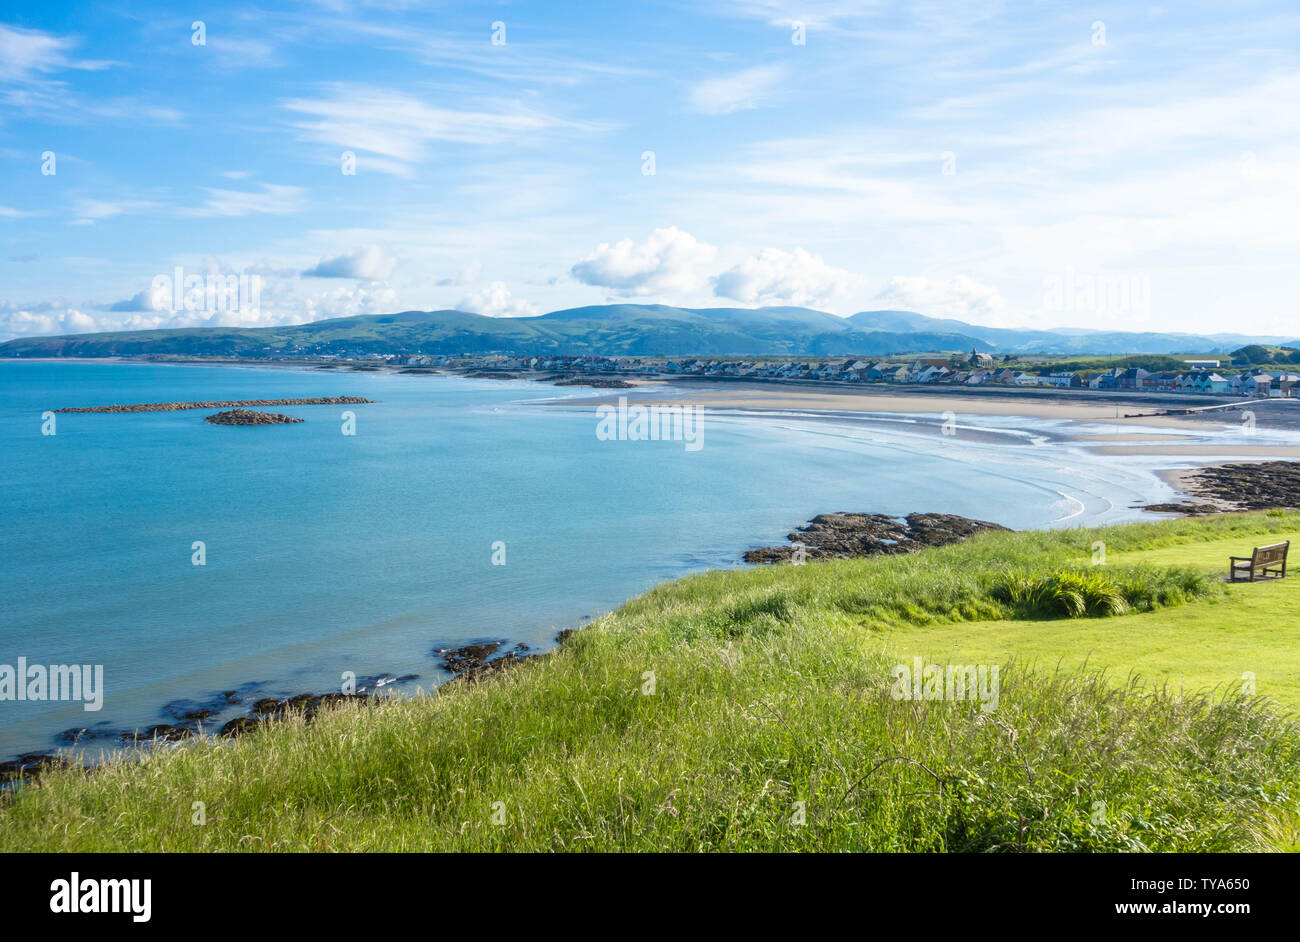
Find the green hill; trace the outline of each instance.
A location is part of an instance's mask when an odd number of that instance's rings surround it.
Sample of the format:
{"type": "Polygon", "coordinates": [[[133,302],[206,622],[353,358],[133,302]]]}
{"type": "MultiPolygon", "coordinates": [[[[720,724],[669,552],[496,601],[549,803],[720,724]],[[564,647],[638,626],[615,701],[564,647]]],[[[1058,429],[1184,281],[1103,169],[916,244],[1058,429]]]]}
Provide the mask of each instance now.
{"type": "Polygon", "coordinates": [[[339,318],[286,327],[251,328],[190,328],[25,338],[0,344],[0,357],[96,357],[149,354],[260,357],[283,355],[391,353],[406,355],[504,352],[523,355],[725,356],[740,355],[878,355],[940,349],[966,349],[976,341],[966,335],[926,332],[859,331],[841,318],[826,313],[793,308],[687,310],[656,305],[615,305],[566,310],[531,318],[493,318],[453,310],[339,318]]]}
{"type": "Polygon", "coordinates": [[[508,353],[522,355],[695,356],[876,356],[933,351],[970,351],[1069,354],[1211,352],[1238,347],[1251,339],[1236,335],[1201,336],[1182,334],[1028,330],[984,327],[902,311],[867,311],[845,318],[812,309],[793,307],[687,309],[663,305],[613,304],[568,309],[526,318],[493,318],[455,310],[419,311],[328,319],[300,325],[259,328],[185,328],[20,338],[0,345],[0,357],[94,357],[144,355],[255,357],[317,355],[508,353]]]}

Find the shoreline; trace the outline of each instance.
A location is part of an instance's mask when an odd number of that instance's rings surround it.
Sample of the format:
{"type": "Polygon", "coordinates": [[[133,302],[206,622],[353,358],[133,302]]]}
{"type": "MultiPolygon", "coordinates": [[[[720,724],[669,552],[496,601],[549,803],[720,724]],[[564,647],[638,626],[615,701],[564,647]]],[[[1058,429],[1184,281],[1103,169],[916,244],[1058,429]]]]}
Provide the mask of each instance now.
{"type": "MultiPolygon", "coordinates": [[[[1173,458],[1300,458],[1300,400],[1245,401],[1240,408],[1274,404],[1271,411],[1254,416],[1255,424],[1246,433],[1236,410],[1198,416],[1125,415],[1125,409],[1150,408],[1150,400],[1119,398],[1093,400],[1067,394],[1034,393],[1016,396],[1003,390],[957,394],[945,389],[928,392],[890,386],[872,390],[838,388],[804,389],[788,384],[733,384],[727,396],[701,381],[666,381],[659,396],[652,389],[634,397],[638,405],[682,405],[760,417],[785,412],[817,417],[901,417],[928,418],[950,414],[960,426],[975,416],[1002,419],[1025,418],[1035,423],[1058,422],[1058,429],[1037,427],[1018,430],[1086,447],[1092,454],[1112,456],[1155,456],[1173,458]],[[1256,434],[1256,428],[1266,433],[1250,442],[1212,442],[1219,434],[1256,434]],[[1268,433],[1298,431],[1286,441],[1260,442],[1268,433]]],[[[578,400],[554,400],[538,404],[554,406],[584,406],[617,405],[618,397],[598,395],[578,400]]]]}

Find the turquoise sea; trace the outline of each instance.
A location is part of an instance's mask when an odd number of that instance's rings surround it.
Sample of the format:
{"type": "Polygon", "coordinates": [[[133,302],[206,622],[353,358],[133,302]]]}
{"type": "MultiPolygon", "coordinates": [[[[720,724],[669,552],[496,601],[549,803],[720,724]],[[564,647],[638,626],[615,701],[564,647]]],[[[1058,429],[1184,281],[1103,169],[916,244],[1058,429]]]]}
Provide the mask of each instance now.
{"type": "Polygon", "coordinates": [[[162,705],[239,688],[258,696],[338,689],[342,675],[420,675],[405,688],[430,687],[446,679],[432,651],[480,637],[549,648],[557,631],[614,608],[655,583],[708,567],[736,567],[745,548],[783,541],[786,533],[820,511],[951,512],[1021,528],[1134,519],[1133,501],[1169,496],[1147,466],[1090,456],[1060,441],[1053,424],[964,416],[953,437],[938,434],[939,416],[854,418],[834,415],[709,413],[698,452],[677,442],[599,441],[591,391],[535,383],[373,372],[83,362],[0,362],[0,470],[3,474],[0,664],[103,664],[106,696],[98,714],[69,703],[0,702],[0,756],[52,746],[54,734],[69,727],[138,728],[170,720],[162,705]],[[41,434],[45,410],[119,403],[346,395],[372,398],[374,405],[275,407],[307,421],[289,426],[233,428],[207,425],[204,411],[132,414],[59,414],[54,436],[41,434]],[[342,434],[344,409],[356,412],[355,436],[342,434]],[[205,544],[206,565],[193,565],[194,542],[205,544]],[[494,544],[504,544],[505,565],[493,565],[494,544]]]}

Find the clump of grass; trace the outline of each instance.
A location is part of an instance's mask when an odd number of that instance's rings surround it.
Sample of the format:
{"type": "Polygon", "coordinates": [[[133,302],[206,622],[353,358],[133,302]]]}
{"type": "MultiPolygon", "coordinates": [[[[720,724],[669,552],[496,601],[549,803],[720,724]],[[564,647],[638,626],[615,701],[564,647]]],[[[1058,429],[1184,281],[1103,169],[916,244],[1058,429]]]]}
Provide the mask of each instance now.
{"type": "Polygon", "coordinates": [[[1190,599],[1210,594],[1216,590],[1216,585],[1204,574],[1188,569],[1155,570],[1130,567],[1116,572],[1104,572],[1100,570],[1057,569],[1044,574],[1014,573],[997,577],[991,588],[992,597],[1008,606],[1013,616],[1021,618],[1058,618],[1109,617],[1182,604],[1190,599]]]}
{"type": "Polygon", "coordinates": [[[1073,618],[1124,614],[1131,609],[1119,585],[1102,574],[1067,570],[1058,570],[1041,576],[1016,575],[1006,576],[993,586],[992,596],[1008,605],[1016,616],[1027,618],[1043,618],[1060,617],[1073,618]]]}
{"type": "Polygon", "coordinates": [[[1116,573],[1114,577],[1126,599],[1135,611],[1148,611],[1181,605],[1194,600],[1218,594],[1222,585],[1208,574],[1186,567],[1173,567],[1159,570],[1139,567],[1129,567],[1116,573]]]}

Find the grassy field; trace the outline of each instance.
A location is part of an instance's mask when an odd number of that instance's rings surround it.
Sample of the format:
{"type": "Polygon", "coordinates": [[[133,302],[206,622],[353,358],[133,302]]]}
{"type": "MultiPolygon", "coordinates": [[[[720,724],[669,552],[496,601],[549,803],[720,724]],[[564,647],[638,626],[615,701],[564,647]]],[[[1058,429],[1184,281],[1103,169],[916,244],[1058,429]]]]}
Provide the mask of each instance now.
{"type": "Polygon", "coordinates": [[[909,556],[706,573],[659,587],[577,633],[559,652],[473,686],[454,684],[435,695],[372,708],[348,704],[307,724],[295,718],[234,741],[188,743],[94,772],[61,772],[0,799],[0,850],[867,850],[888,851],[1293,849],[1300,838],[1300,732],[1288,712],[1297,702],[1296,584],[1223,586],[1201,573],[1221,569],[1227,553],[1300,533],[1300,514],[1273,512],[1076,531],[994,533],[909,556]],[[898,699],[893,669],[915,656],[1000,669],[996,710],[969,700],[898,699]],[[1044,607],[1071,602],[1076,587],[1089,610],[1131,610],[1107,617],[1043,618],[1044,607]],[[1254,671],[1260,695],[1243,693],[1241,672],[1254,671]],[[1097,541],[1106,543],[1107,564],[1091,566],[1097,541]]]}
{"type": "MultiPolygon", "coordinates": [[[[1237,689],[1252,675],[1257,693],[1276,699],[1293,709],[1300,708],[1300,578],[1265,583],[1224,586],[1223,594],[1197,604],[1115,618],[1062,622],[1058,620],[992,620],[979,623],[920,628],[907,626],[885,633],[882,645],[905,659],[914,656],[945,662],[1000,663],[1013,657],[1023,663],[1047,668],[1106,667],[1122,681],[1131,670],[1144,681],[1170,684],[1174,690],[1237,689]]],[[[1109,561],[1119,565],[1136,562],[1159,566],[1189,566],[1222,576],[1229,555],[1249,555],[1253,542],[1237,537],[1108,555],[1109,561]]],[[[1271,534],[1269,543],[1289,539],[1300,551],[1300,529],[1271,534]]]]}

